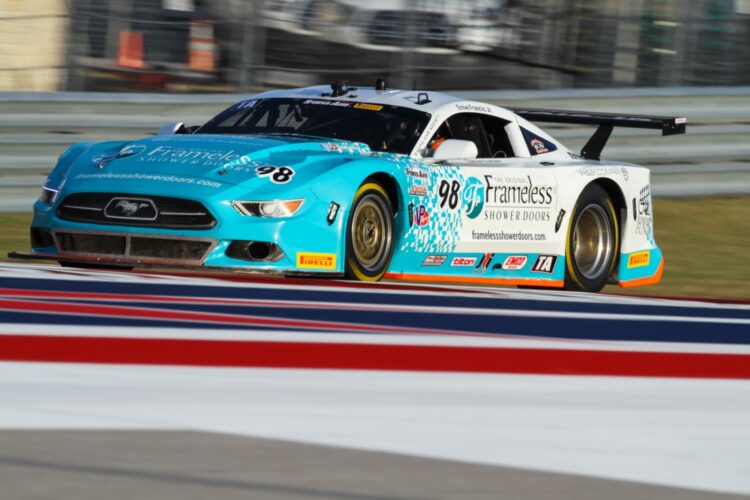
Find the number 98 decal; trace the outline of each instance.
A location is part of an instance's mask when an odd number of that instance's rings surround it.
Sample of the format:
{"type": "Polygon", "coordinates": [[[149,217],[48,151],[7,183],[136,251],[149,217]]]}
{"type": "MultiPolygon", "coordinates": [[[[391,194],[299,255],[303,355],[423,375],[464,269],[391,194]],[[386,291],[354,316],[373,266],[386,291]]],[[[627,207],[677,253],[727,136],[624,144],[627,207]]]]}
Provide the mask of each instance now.
{"type": "Polygon", "coordinates": [[[284,184],[289,182],[295,174],[295,172],[292,168],[284,166],[285,167],[267,166],[262,166],[255,169],[256,173],[260,177],[265,177],[270,176],[269,179],[276,184],[284,184]]]}
{"type": "Polygon", "coordinates": [[[455,180],[451,181],[443,179],[440,183],[438,190],[438,194],[440,197],[440,208],[444,208],[447,202],[449,209],[454,210],[456,209],[459,203],[459,191],[461,186],[459,182],[455,180]]]}

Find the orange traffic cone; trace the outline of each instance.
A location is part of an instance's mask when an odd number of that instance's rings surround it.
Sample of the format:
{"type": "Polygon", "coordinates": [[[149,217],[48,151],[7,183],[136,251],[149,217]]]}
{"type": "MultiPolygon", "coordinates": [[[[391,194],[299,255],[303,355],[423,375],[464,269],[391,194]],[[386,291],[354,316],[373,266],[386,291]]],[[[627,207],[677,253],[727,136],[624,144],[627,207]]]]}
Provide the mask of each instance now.
{"type": "Polygon", "coordinates": [[[191,23],[190,31],[189,52],[189,67],[191,70],[208,72],[215,70],[215,54],[216,46],[213,31],[213,23],[208,20],[196,20],[191,23]]]}
{"type": "Polygon", "coordinates": [[[141,69],[144,67],[143,54],[143,34],[138,32],[122,31],[119,34],[118,65],[122,67],[141,69]]]}

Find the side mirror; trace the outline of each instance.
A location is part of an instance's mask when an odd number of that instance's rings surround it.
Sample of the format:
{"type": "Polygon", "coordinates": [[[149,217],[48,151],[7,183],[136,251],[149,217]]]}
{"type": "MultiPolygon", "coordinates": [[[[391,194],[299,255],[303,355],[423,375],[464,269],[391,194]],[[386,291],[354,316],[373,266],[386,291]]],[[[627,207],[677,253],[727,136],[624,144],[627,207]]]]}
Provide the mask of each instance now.
{"type": "Polygon", "coordinates": [[[159,128],[157,135],[164,135],[187,134],[191,134],[195,132],[199,127],[195,126],[186,127],[184,123],[179,122],[177,123],[169,123],[164,125],[159,128]]]}
{"type": "Polygon", "coordinates": [[[181,133],[182,129],[184,129],[184,123],[180,122],[176,123],[170,123],[162,125],[159,129],[157,135],[173,135],[181,133]]]}
{"type": "Polygon", "coordinates": [[[478,157],[478,150],[475,142],[455,139],[445,139],[438,147],[434,154],[433,159],[438,160],[471,159],[478,157]]]}

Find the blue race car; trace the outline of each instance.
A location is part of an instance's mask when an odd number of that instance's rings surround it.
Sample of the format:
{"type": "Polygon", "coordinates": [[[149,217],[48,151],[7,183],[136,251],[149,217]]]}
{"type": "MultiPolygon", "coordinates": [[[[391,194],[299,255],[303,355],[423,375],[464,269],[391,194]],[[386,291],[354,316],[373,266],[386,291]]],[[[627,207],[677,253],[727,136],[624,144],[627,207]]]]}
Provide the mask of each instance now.
{"type": "Polygon", "coordinates": [[[509,109],[432,92],[390,90],[381,79],[374,88],[354,88],[341,84],[261,93],[229,107],[200,127],[165,126],[157,136],[131,141],[75,144],[61,155],[36,201],[31,231],[32,253],[15,256],[54,259],[65,265],[96,267],[177,266],[239,270],[290,275],[320,275],[374,281],[382,278],[534,286],[598,292],[606,283],[634,286],[659,282],[664,260],[654,240],[649,170],[636,165],[598,160],[613,126],[656,128],[666,135],[685,132],[686,119],[531,109],[509,109]],[[590,124],[599,127],[579,155],[530,122],[536,121],[590,124]]]}

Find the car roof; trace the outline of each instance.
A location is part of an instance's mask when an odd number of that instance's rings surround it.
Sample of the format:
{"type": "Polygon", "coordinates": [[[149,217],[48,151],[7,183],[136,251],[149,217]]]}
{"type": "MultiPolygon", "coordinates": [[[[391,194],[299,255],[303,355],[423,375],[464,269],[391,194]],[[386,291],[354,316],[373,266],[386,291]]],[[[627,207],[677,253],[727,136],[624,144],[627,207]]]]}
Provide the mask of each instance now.
{"type": "Polygon", "coordinates": [[[464,100],[444,93],[430,91],[402,90],[394,89],[376,90],[372,87],[350,87],[351,91],[342,96],[331,97],[331,86],[322,85],[311,87],[266,91],[251,98],[295,98],[322,99],[338,101],[353,101],[405,107],[433,114],[439,109],[446,104],[457,102],[464,102],[464,100]],[[423,100],[420,105],[420,94],[423,100]]]}
{"type": "Polygon", "coordinates": [[[561,151],[568,149],[545,131],[507,108],[479,101],[468,100],[440,92],[421,90],[403,90],[395,89],[377,90],[373,87],[350,87],[350,91],[341,96],[335,97],[331,96],[332,90],[331,85],[320,85],[308,87],[267,91],[250,97],[246,100],[269,98],[290,98],[358,102],[398,106],[412,109],[431,114],[433,121],[437,115],[453,114],[458,111],[467,112],[484,112],[511,121],[556,144],[561,151]]]}

